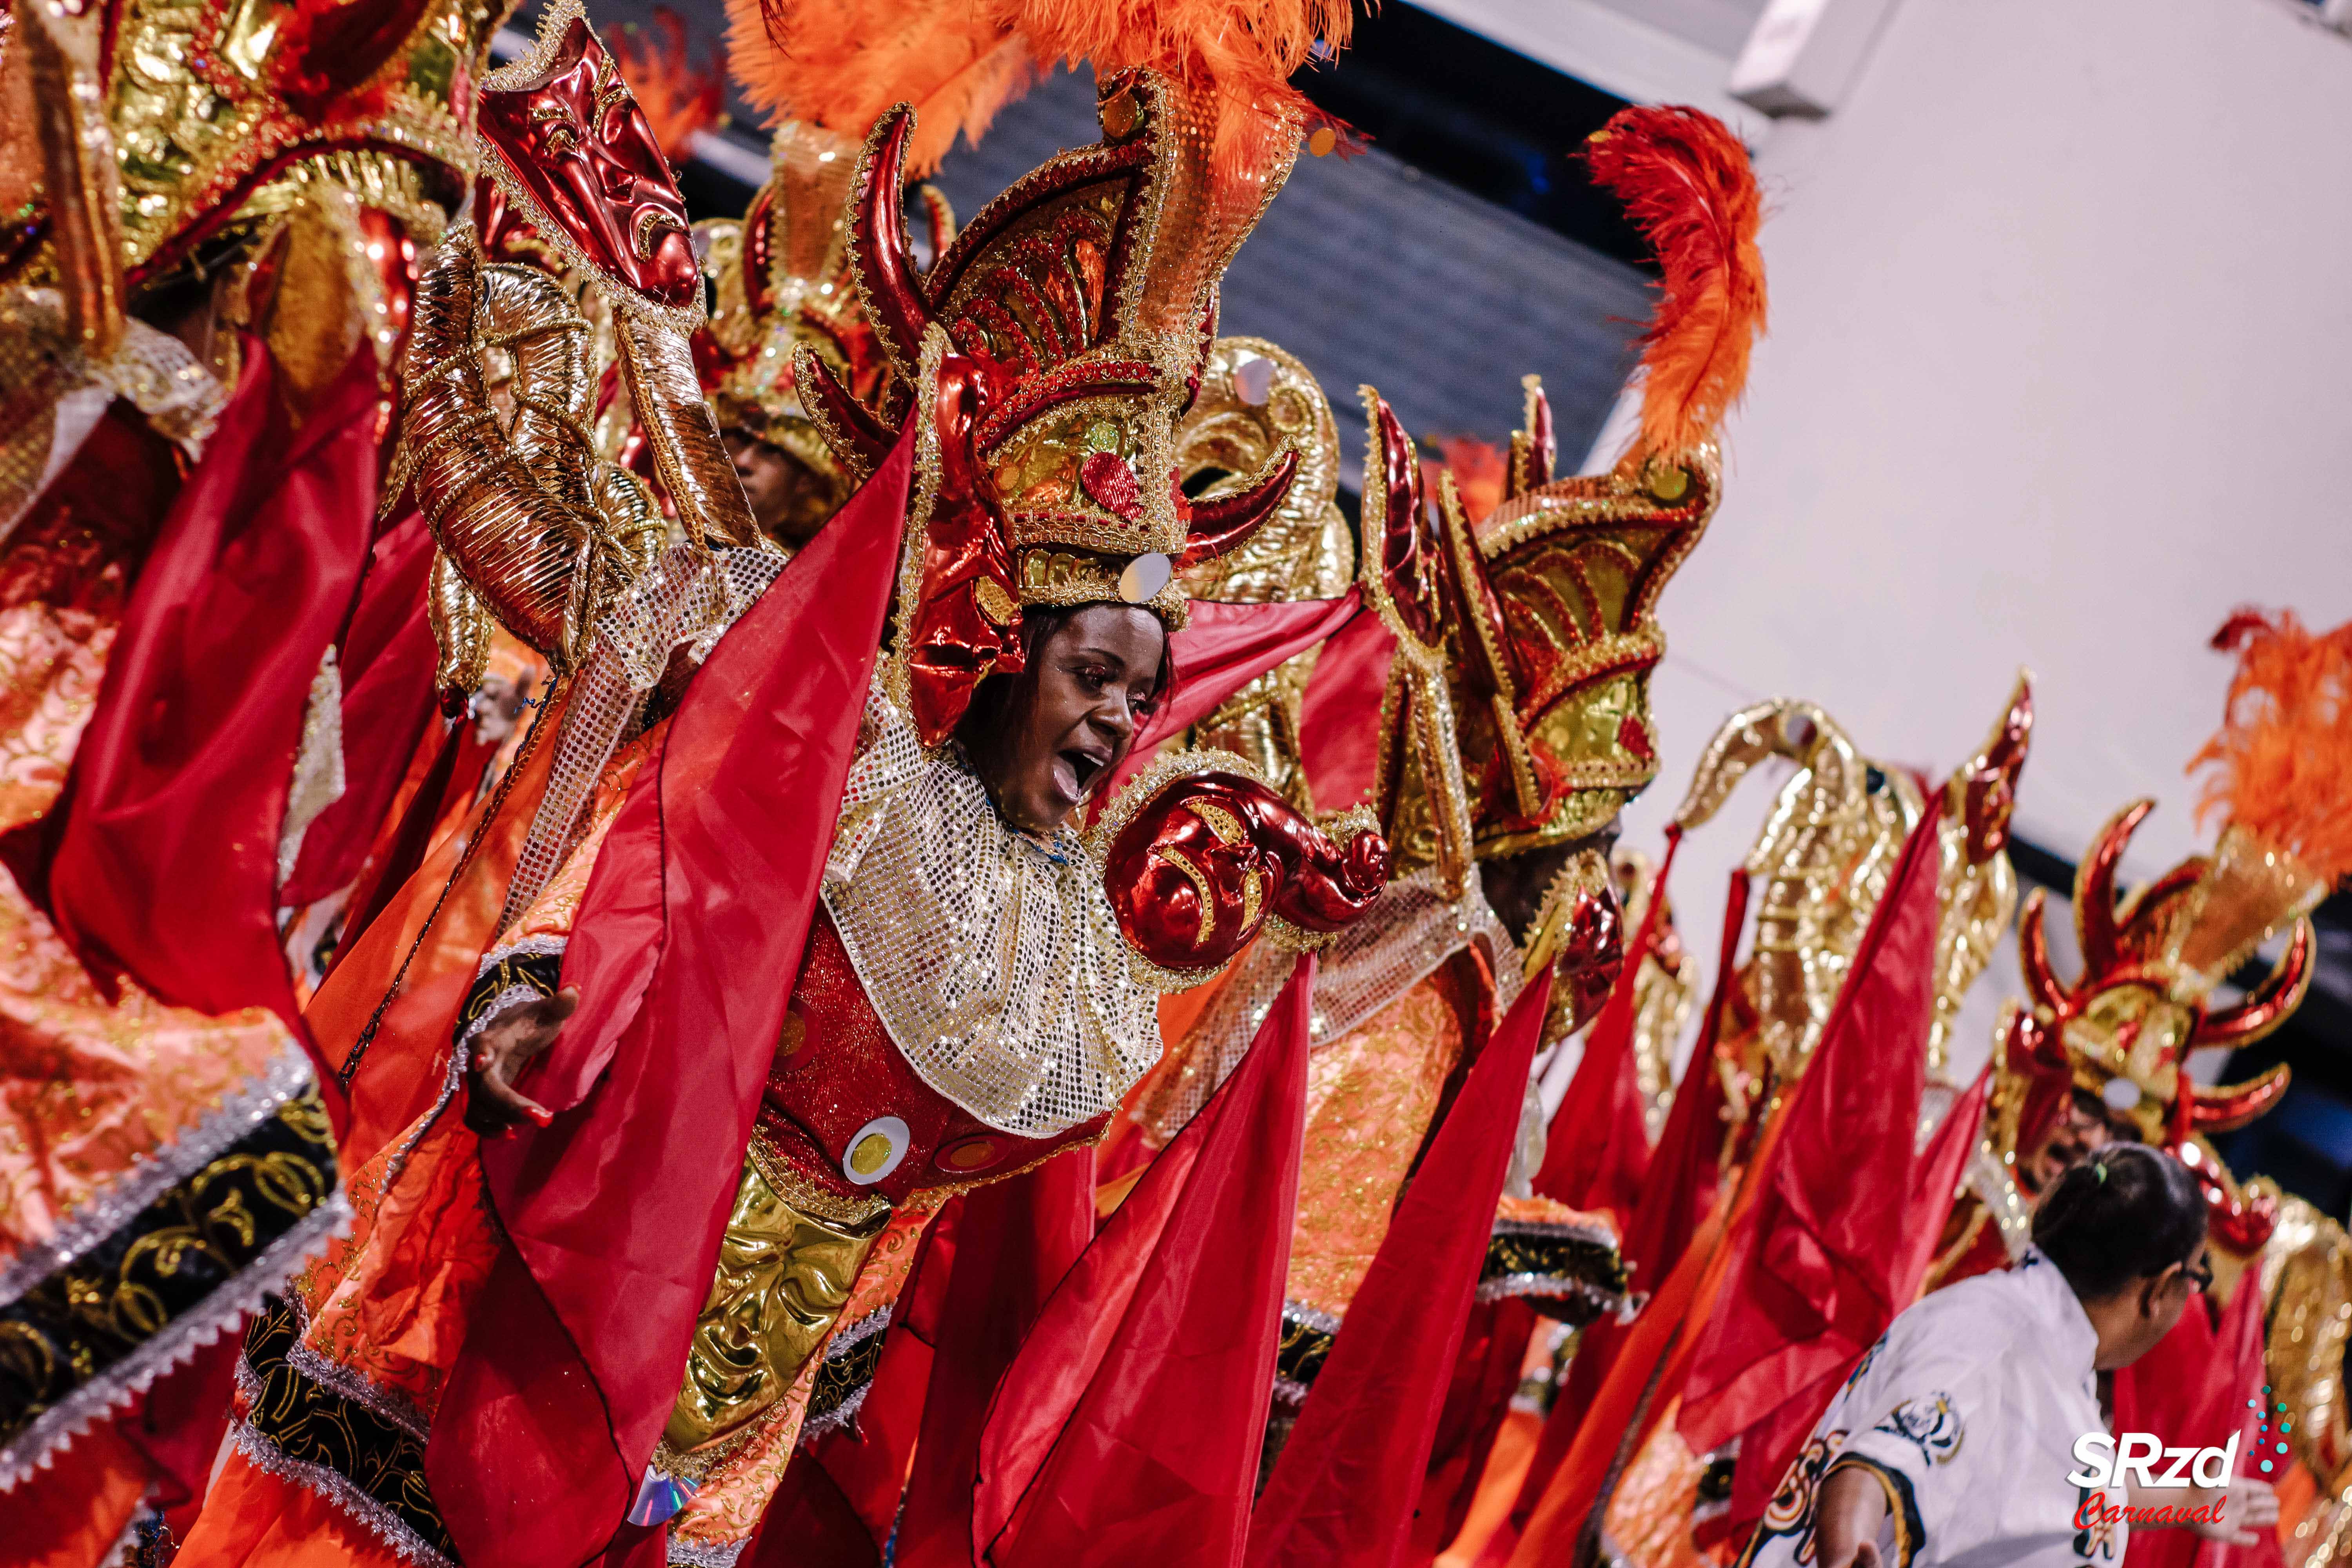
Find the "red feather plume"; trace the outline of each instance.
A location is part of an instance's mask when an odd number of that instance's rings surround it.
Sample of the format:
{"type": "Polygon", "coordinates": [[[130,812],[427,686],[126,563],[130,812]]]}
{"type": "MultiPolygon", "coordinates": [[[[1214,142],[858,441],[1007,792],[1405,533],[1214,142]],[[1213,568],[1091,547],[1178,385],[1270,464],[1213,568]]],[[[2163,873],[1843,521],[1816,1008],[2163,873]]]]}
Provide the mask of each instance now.
{"type": "Polygon", "coordinates": [[[1669,456],[1709,437],[1744,388],[1752,341],[1764,330],[1767,291],[1756,238],[1762,203],[1745,147],[1726,125],[1702,111],[1684,107],[1635,107],[1622,110],[1589,140],[1583,155],[1595,180],[1618,197],[1653,247],[1663,274],[1659,301],[1645,337],[1641,443],[1649,452],[1669,456]]]}

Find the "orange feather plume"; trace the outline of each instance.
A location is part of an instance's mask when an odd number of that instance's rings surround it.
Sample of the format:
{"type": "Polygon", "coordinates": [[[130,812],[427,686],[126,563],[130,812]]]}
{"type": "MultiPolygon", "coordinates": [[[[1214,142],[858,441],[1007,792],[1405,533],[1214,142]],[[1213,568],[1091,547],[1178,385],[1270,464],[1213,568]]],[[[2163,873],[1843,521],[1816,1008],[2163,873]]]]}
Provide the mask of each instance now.
{"type": "Polygon", "coordinates": [[[682,17],[667,6],[655,7],[651,30],[630,25],[616,31],[607,45],[667,158],[674,164],[682,164],[690,157],[693,136],[718,125],[724,119],[725,73],[719,62],[696,67],[689,58],[687,30],[682,17]]]}
{"type": "Polygon", "coordinates": [[[908,172],[919,176],[933,170],[960,133],[975,142],[1001,109],[1054,64],[1091,65],[1099,75],[1146,66],[1213,89],[1233,109],[1304,117],[1307,105],[1286,79],[1311,56],[1345,46],[1351,27],[1350,0],[728,0],[732,69],[748,100],[772,117],[801,119],[860,140],[884,111],[901,100],[914,106],[918,124],[909,146],[908,172]]]}
{"type": "Polygon", "coordinates": [[[1507,484],[1508,456],[1505,450],[1486,442],[1468,437],[1451,437],[1438,440],[1439,460],[1434,463],[1424,460],[1424,483],[1430,494],[1435,493],[1440,471],[1452,473],[1468,521],[1477,524],[1500,503],[1507,484]]]}
{"type": "Polygon", "coordinates": [[[1040,61],[1091,62],[1099,75],[1144,67],[1213,89],[1234,107],[1304,117],[1308,105],[1287,79],[1310,58],[1345,47],[1352,33],[1352,0],[999,0],[1040,61]]]}
{"type": "Polygon", "coordinates": [[[2330,884],[2352,872],[2352,622],[2324,634],[2310,633],[2290,610],[2272,615],[2242,608],[2215,634],[2214,647],[2239,655],[2222,727],[2192,759],[2189,771],[2210,767],[2199,791],[2200,824],[2217,813],[2242,826],[2264,844],[2289,851],[2330,884]]]}
{"type": "Polygon", "coordinates": [[[1595,180],[1618,197],[1653,247],[1663,274],[1659,300],[1644,341],[1641,445],[1656,455],[1676,454],[1710,437],[1744,387],[1753,339],[1764,331],[1767,290],[1756,237],[1762,203],[1745,147],[1726,125],[1702,111],[1684,107],[1635,107],[1622,110],[1589,140],[1583,154],[1595,180]]]}
{"type": "Polygon", "coordinates": [[[908,151],[908,174],[918,178],[933,171],[960,133],[976,142],[1003,107],[1024,93],[1037,75],[1034,57],[1014,30],[1006,8],[983,0],[727,0],[730,68],[747,100],[774,120],[797,119],[861,142],[882,114],[902,100],[914,106],[918,121],[908,151]]]}

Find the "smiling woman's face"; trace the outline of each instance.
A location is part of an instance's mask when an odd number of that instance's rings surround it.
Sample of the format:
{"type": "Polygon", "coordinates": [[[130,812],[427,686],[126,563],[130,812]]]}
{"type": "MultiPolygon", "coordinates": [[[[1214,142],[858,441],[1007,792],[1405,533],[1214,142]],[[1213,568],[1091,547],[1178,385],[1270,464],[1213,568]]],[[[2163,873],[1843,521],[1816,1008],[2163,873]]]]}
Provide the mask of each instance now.
{"type": "Polygon", "coordinates": [[[1018,828],[1052,833],[1104,782],[1125,756],[1156,700],[1166,647],[1165,631],[1156,615],[1129,605],[1095,605],[1071,614],[1034,645],[1026,669],[1014,679],[1000,721],[967,740],[968,748],[999,812],[1018,828]]]}

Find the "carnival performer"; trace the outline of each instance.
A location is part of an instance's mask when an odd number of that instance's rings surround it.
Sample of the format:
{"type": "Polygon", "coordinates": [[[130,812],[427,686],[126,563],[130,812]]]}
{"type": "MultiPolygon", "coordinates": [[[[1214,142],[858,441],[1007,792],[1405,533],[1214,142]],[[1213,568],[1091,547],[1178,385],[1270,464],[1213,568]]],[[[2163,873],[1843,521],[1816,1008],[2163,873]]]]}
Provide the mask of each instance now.
{"type": "MultiPolygon", "coordinates": [[[[1328,933],[1361,912],[1385,881],[1385,845],[1362,826],[1334,841],[1224,758],[1164,760],[1082,841],[1066,818],[1111,773],[1168,677],[1168,628],[1184,616],[1173,566],[1231,547],[1279,502],[1296,463],[1277,461],[1234,499],[1188,506],[1167,477],[1217,277],[1296,154],[1297,121],[1145,70],[1103,81],[1103,143],[1056,157],[988,207],[926,279],[915,280],[895,204],[911,117],[887,117],[859,161],[850,255],[900,386],[878,412],[801,354],[860,496],[717,646],[679,708],[624,743],[595,784],[580,843],[505,925],[448,1037],[373,1045],[446,1062],[443,1094],[355,1184],[368,1194],[355,1241],[250,1339],[238,1447],[183,1561],[257,1562],[296,1539],[362,1560],[593,1552],[631,1519],[622,1544],[679,1562],[732,1562],[751,1534],[811,1411],[856,1392],[841,1381],[883,1322],[928,1216],[946,1196],[1090,1140],[1158,1051],[1154,986],[1197,981],[1265,928],[1328,933]],[[712,721],[745,679],[817,693],[799,668],[864,668],[892,577],[899,600],[891,649],[863,707],[805,716],[834,738],[785,743],[763,771],[711,773],[689,797],[762,800],[768,838],[810,850],[803,883],[748,885],[736,863],[651,872],[701,911],[661,942],[616,942],[613,894],[641,872],[635,812],[677,813],[712,721]],[[730,929],[731,908],[803,911],[775,934],[792,986],[762,963],[728,973],[724,1043],[687,1054],[655,1027],[674,969],[730,929]],[[559,1341],[578,1346],[560,1411],[533,1394],[532,1438],[494,1391],[559,1341]],[[1075,292],[1029,327],[997,304],[1044,249],[1066,258],[1075,292]],[[837,824],[777,794],[836,755],[837,824]],[[862,653],[835,627],[862,579],[872,609],[862,653]],[[658,1148],[665,1163],[618,1188],[601,1173],[658,1148]],[[544,1249],[585,1199],[593,1231],[544,1249]],[[877,553],[908,518],[903,574],[877,553]],[[520,1116],[520,1132],[480,1144],[476,1134],[520,1116]]],[[[427,336],[490,272],[456,247],[434,260],[419,340],[457,351],[446,363],[413,356],[408,376],[467,382],[464,340],[427,336]]],[[[774,577],[773,552],[734,545],[661,571],[774,577]]],[[[418,470],[428,515],[465,477],[418,470]]]]}
{"type": "Polygon", "coordinates": [[[2042,1565],[2119,1563],[2132,1529],[2123,1510],[2213,1512],[2182,1527],[2211,1540],[2250,1544],[2276,1517],[2276,1500],[2263,1483],[2233,1479],[2182,1491],[2075,1484],[2085,1465],[2078,1438],[2108,1430],[2097,1392],[2097,1375],[2133,1364],[2169,1332],[2193,1295],[2210,1287],[2203,1194],[2189,1170],[2164,1152],[2121,1144],[2072,1169],[2045,1194],[2033,1217],[2033,1244],[2017,1268],[1940,1291],[1904,1312],[1856,1367],[1821,1422],[1740,1562],[1744,1564],[1821,1563],[1823,1568],[1906,1568],[1971,1561],[2042,1565]]]}
{"type": "MultiPolygon", "coordinates": [[[[1620,810],[1656,772],[1646,684],[1664,642],[1654,611],[1664,586],[1697,542],[1720,497],[1714,426],[1738,393],[1763,307],[1756,194],[1743,149],[1722,125],[1694,110],[1626,110],[1593,139],[1589,160],[1654,244],[1666,277],[1646,351],[1643,433],[1610,473],[1556,480],[1549,410],[1534,384],[1493,510],[1474,517],[1451,473],[1439,476],[1433,531],[1420,456],[1387,402],[1365,388],[1369,426],[1360,582],[1379,615],[1324,647],[1296,691],[1246,692],[1202,731],[1257,735],[1268,749],[1295,751],[1297,784],[1320,805],[1371,803],[1397,852],[1401,876],[1377,907],[1323,957],[1318,976],[1307,1139],[1266,1461],[1274,1465],[1389,1231],[1392,1210],[1469,1065],[1528,978],[1555,970],[1548,1045],[1589,1021],[1617,974],[1620,918],[1607,856],[1620,810]],[[1302,731],[1349,738],[1357,752],[1319,750],[1297,739],[1302,731]]],[[[1493,1227],[1481,1312],[1516,1296],[1578,1322],[1622,1301],[1623,1280],[1610,1220],[1536,1195],[1528,1184],[1543,1163],[1540,1109],[1529,1089],[1520,1158],[1493,1227]]],[[[1164,1145],[1234,1066],[1286,970],[1271,952],[1244,963],[1133,1105],[1142,1146],[1164,1145]]],[[[1444,1498],[1423,1507],[1423,1529],[1446,1532],[1462,1517],[1533,1320],[1507,1318],[1505,1346],[1486,1349],[1493,1323],[1475,1324],[1469,1339],[1507,1374],[1446,1426],[1470,1434],[1444,1498]]]]}
{"type": "Polygon", "coordinates": [[[497,13],[467,0],[348,7],[301,29],[253,7],[215,13],[127,0],[121,4],[16,7],[0,53],[6,99],[31,115],[2,153],[11,188],[35,197],[0,252],[0,673],[6,688],[0,937],[11,955],[0,990],[0,1503],[10,1554],[64,1566],[119,1559],[142,1513],[187,1502],[212,1465],[236,1325],[347,1220],[328,1113],[300,1039],[273,916],[307,829],[341,786],[336,641],[369,551],[383,428],[419,247],[436,241],[469,181],[477,77],[497,13]]]}
{"type": "Polygon", "coordinates": [[[2043,893],[2029,899],[2020,942],[2028,994],[2004,1011],[1982,1148],[1945,1237],[1933,1287],[2004,1266],[2021,1243],[2013,1216],[2066,1170],[2116,1141],[2166,1147],[2197,1174],[2212,1216],[2213,1311],[2188,1314],[2169,1338],[2116,1384],[2116,1410],[2172,1444],[2210,1442],[2261,1382],[2288,1411],[2282,1491],[2299,1560],[2321,1565],[2340,1559],[2352,1534],[2342,1494],[2352,1451],[2337,1368],[2350,1323],[2339,1310],[2352,1286],[2352,1252],[2339,1223],[2263,1177],[2241,1183],[2209,1140],[2263,1115],[2284,1095],[2289,1070],[2282,1064],[2240,1083],[2198,1084],[2188,1070],[2197,1051],[2238,1051],[2266,1037],[2294,1013],[2310,984],[2315,936],[2305,915],[2352,867],[2346,837],[2345,750],[2352,735],[2352,625],[2314,633],[2290,613],[2241,610],[2215,636],[2214,646],[2239,657],[2223,725],[2190,763],[2203,776],[2200,816],[2222,816],[2217,845],[2118,901],[2116,867],[2152,802],[2136,803],[2103,827],[2078,872],[2074,900],[2085,971],[2071,984],[2060,978],[2047,955],[2043,893]],[[2282,933],[2287,942],[2270,975],[2238,1003],[2216,1005],[2213,990],[2282,933]],[[2242,1364],[2221,1349],[2230,1314],[2259,1313],[2263,1369],[2242,1364]]]}

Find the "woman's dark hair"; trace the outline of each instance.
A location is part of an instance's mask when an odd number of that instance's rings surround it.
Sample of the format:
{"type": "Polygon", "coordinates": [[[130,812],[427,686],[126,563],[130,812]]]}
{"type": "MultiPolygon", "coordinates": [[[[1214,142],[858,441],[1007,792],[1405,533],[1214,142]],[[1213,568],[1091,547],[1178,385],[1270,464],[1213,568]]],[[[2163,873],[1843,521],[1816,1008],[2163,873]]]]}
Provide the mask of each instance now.
{"type": "Polygon", "coordinates": [[[2107,1146],[2065,1171],[2045,1192],[2033,1215],[2032,1240],[2083,1300],[2104,1300],[2137,1280],[2190,1260],[2207,1235],[2206,1202],[2194,1176],[2177,1158],[2144,1144],[2123,1143],[2107,1146]]]}

